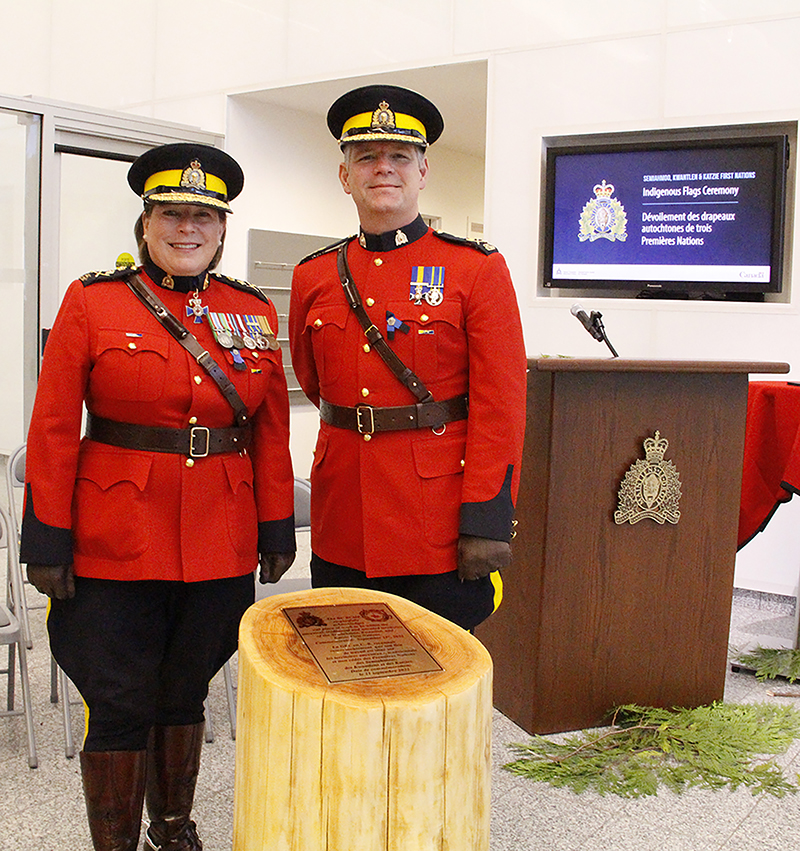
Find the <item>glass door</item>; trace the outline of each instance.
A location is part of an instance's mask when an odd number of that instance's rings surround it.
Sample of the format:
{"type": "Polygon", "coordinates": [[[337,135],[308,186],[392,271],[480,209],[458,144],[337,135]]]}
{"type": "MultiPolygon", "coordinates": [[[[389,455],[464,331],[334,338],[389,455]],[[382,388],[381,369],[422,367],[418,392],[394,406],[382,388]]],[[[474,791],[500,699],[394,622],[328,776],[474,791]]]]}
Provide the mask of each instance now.
{"type": "Polygon", "coordinates": [[[74,105],[0,95],[0,397],[3,415],[0,419],[0,454],[10,452],[24,440],[35,396],[43,340],[55,317],[66,286],[86,271],[112,269],[120,252],[136,253],[132,229],[136,217],[141,211],[141,201],[127,188],[126,176],[129,163],[146,150],[162,143],[195,141],[221,147],[222,135],[144,117],[105,112],[74,105]]]}
{"type": "Polygon", "coordinates": [[[135,220],[142,212],[142,200],[130,190],[127,181],[127,172],[134,156],[113,159],[69,153],[60,153],[59,283],[59,302],[70,282],[89,271],[113,270],[119,254],[127,252],[139,263],[133,231],[135,220]]]}
{"type": "Polygon", "coordinates": [[[38,241],[39,172],[41,129],[39,116],[0,109],[0,396],[3,412],[0,422],[0,452],[9,453],[24,440],[26,417],[23,388],[27,375],[37,376],[36,354],[26,344],[26,328],[36,328],[37,320],[35,305],[30,305],[25,298],[26,292],[35,291],[38,280],[38,241]]]}

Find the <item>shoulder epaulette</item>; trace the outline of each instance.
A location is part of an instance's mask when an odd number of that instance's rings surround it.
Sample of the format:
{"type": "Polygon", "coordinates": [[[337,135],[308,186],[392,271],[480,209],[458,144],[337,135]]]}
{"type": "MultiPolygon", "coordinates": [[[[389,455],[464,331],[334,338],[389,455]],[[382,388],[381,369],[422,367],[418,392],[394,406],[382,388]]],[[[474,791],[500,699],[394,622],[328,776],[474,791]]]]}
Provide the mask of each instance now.
{"type": "Polygon", "coordinates": [[[140,271],[142,267],[121,267],[108,271],[91,271],[84,274],[79,279],[85,287],[97,282],[120,280],[124,279],[140,271]]]}
{"type": "Polygon", "coordinates": [[[433,234],[437,237],[449,243],[465,246],[482,252],[487,255],[495,253],[499,250],[495,246],[483,240],[466,238],[439,231],[434,230],[433,234]]]}
{"type": "Polygon", "coordinates": [[[244,280],[232,278],[221,274],[217,272],[210,272],[212,278],[236,289],[246,292],[259,298],[266,303],[270,303],[269,298],[256,286],[244,280]]]}
{"type": "Polygon", "coordinates": [[[355,236],[348,236],[320,249],[302,258],[297,265],[301,265],[323,255],[337,250],[341,245],[346,243],[355,238],[355,236]]]}

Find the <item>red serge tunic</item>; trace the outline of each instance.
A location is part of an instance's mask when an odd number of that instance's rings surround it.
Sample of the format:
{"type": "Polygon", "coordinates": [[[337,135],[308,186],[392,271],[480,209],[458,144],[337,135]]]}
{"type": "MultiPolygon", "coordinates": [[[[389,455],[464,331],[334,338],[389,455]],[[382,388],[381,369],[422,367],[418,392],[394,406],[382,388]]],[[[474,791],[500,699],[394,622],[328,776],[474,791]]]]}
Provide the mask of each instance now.
{"type": "MultiPolygon", "coordinates": [[[[435,574],[456,570],[458,533],[509,541],[518,483],[525,420],[526,358],[515,292],[503,256],[485,245],[432,232],[418,219],[403,230],[397,247],[394,233],[363,237],[365,248],[355,240],[348,245],[348,261],[367,313],[405,365],[415,372],[438,402],[469,393],[469,419],[448,423],[440,435],[429,429],[380,432],[365,440],[364,435],[321,422],[311,476],[312,549],[320,558],[376,576],[435,574]],[[411,298],[413,282],[427,278],[444,284],[430,300],[411,298]]],[[[334,246],[298,264],[294,273],[289,325],[293,368],[310,401],[353,407],[364,404],[376,407],[407,405],[417,402],[370,346],[339,284],[334,246]]]]}
{"type": "MultiPolygon", "coordinates": [[[[233,369],[233,356],[216,342],[207,317],[197,324],[187,317],[189,294],[158,287],[141,271],[141,278],[184,323],[230,378],[247,407],[254,436],[249,451],[200,457],[188,463],[185,455],[126,449],[80,438],[83,403],[91,414],[120,422],[175,428],[198,426],[223,429],[233,425],[233,411],[212,379],[131,292],[119,274],[87,276],[70,284],[47,342],[28,439],[26,463],[27,485],[21,549],[21,561],[33,564],[59,564],[73,562],[77,576],[124,580],[150,579],[196,581],[244,575],[257,567],[258,553],[293,551],[293,477],[288,442],[288,398],[280,351],[242,349],[245,370],[233,369]]],[[[278,331],[275,307],[250,285],[211,273],[209,287],[200,293],[202,304],[215,313],[264,316],[274,332],[278,331]]]]}

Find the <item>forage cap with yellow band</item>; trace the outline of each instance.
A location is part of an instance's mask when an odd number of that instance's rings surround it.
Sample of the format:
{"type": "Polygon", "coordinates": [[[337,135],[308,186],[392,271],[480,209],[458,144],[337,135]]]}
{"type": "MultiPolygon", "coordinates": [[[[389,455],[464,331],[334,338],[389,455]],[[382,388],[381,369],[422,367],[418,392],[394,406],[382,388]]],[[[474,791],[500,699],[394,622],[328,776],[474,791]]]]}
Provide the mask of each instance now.
{"type": "Polygon", "coordinates": [[[444,126],[443,118],[435,105],[420,94],[404,88],[390,85],[369,85],[352,90],[338,98],[328,111],[327,124],[333,136],[339,140],[340,146],[353,142],[380,141],[393,141],[410,143],[425,148],[436,141],[442,133],[444,126]]]}
{"type": "Polygon", "coordinates": [[[175,143],[156,147],[142,154],[131,166],[128,173],[129,186],[147,202],[162,203],[193,204],[210,207],[226,212],[232,212],[228,203],[241,192],[245,177],[238,163],[227,153],[211,146],[195,143],[175,143]]]}

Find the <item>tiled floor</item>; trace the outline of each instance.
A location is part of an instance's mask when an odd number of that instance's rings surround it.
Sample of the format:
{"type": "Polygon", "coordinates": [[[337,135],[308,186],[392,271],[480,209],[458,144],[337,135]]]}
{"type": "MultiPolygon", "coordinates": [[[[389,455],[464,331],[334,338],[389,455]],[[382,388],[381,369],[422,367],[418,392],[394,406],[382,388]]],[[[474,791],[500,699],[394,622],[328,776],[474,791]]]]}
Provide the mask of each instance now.
{"type": "MultiPolygon", "coordinates": [[[[547,851],[779,851],[796,846],[800,828],[800,797],[754,797],[747,791],[728,792],[690,791],[679,796],[665,791],[652,798],[631,801],[585,793],[578,795],[511,775],[501,767],[513,757],[506,745],[527,739],[526,734],[496,711],[494,721],[492,833],[491,851],[519,851],[524,848],[547,851]]],[[[44,609],[32,610],[34,641],[30,662],[39,762],[37,770],[27,768],[24,725],[21,718],[0,718],[0,851],[61,851],[91,851],[85,819],[78,760],[64,757],[60,707],[49,703],[49,657],[44,632],[44,609]]],[[[205,747],[194,813],[207,851],[229,851],[231,843],[235,743],[231,740],[222,677],[212,684],[211,703],[216,739],[205,747]]],[[[793,600],[736,592],[730,641],[741,646],[755,635],[774,635],[790,639],[794,631],[793,600]]],[[[749,673],[728,673],[725,699],[736,702],[792,699],[767,697],[768,685],[760,683],[749,673]]],[[[800,741],[782,759],[792,775],[800,769],[800,741]]],[[[77,741],[81,740],[82,710],[78,703],[73,706],[73,730],[77,741]]],[[[302,565],[291,570],[296,577],[304,574],[302,565]]],[[[307,554],[298,560],[307,565],[307,554]]]]}

